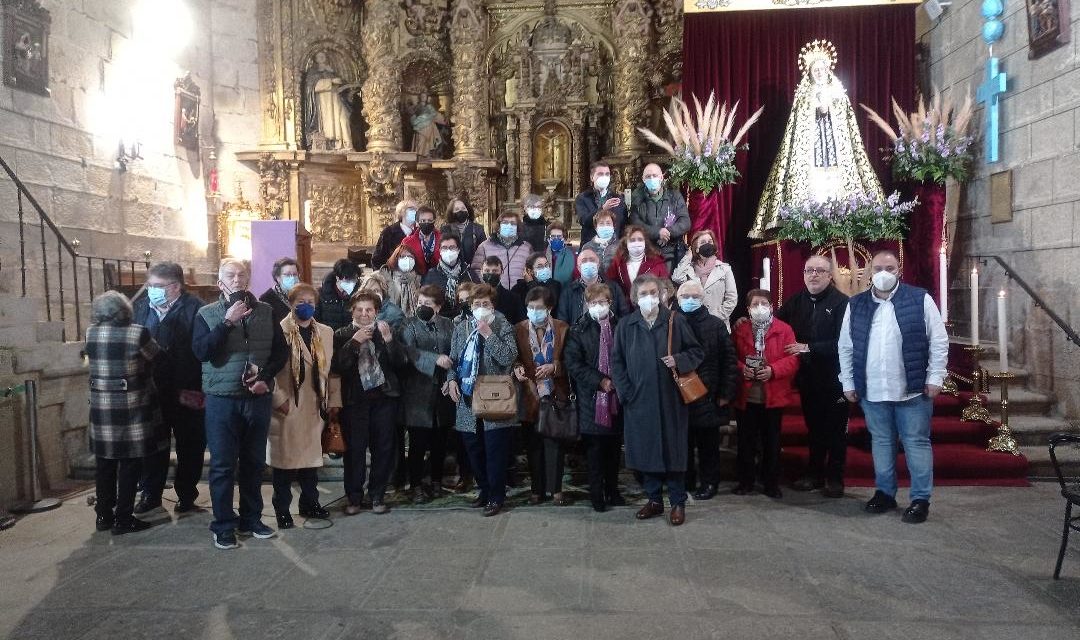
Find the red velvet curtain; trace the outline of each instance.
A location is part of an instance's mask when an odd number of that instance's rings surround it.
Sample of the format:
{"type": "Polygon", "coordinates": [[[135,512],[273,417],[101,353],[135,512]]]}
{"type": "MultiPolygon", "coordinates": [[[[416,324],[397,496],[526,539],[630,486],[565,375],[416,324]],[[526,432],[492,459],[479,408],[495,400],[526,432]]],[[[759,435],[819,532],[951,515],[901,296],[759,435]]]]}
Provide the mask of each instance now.
{"type": "MultiPolygon", "coordinates": [[[[738,155],[738,167],[744,178],[737,184],[723,189],[720,216],[728,225],[724,255],[733,268],[742,291],[761,273],[760,261],[752,260],[751,240],[746,237],[789,116],[794,91],[800,79],[797,55],[803,44],[815,39],[828,39],[837,47],[838,59],[835,73],[843,83],[862,126],[863,142],[887,193],[892,191],[891,176],[879,150],[892,143],[865,116],[858,104],[863,102],[891,120],[890,100],[894,96],[904,110],[913,107],[916,89],[915,38],[915,5],[906,5],[708,13],[694,13],[685,15],[683,53],[683,97],[697,96],[704,102],[713,90],[719,100],[732,104],[740,100],[738,124],[763,104],[765,113],[749,134],[749,151],[738,155]]],[[[796,282],[801,283],[801,264],[790,265],[784,267],[799,270],[796,282]]],[[[788,285],[785,296],[795,291],[788,285]]]]}

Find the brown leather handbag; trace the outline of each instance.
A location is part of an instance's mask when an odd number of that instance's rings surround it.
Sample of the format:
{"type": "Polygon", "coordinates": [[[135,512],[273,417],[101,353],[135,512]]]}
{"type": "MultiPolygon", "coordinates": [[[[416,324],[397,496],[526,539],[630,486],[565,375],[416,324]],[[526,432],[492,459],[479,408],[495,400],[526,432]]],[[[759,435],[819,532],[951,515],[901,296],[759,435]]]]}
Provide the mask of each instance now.
{"type": "Polygon", "coordinates": [[[471,407],[474,415],[477,419],[496,421],[504,421],[516,418],[518,411],[518,403],[516,385],[510,375],[478,375],[473,386],[472,403],[471,407]]]}
{"type": "MultiPolygon", "coordinates": [[[[674,381],[681,395],[684,404],[691,404],[699,400],[708,394],[708,389],[695,371],[680,374],[674,369],[671,370],[674,381]]],[[[672,356],[672,338],[675,313],[671,312],[669,316],[667,340],[667,355],[672,356]]]]}
{"type": "Polygon", "coordinates": [[[340,424],[339,419],[331,419],[324,428],[321,435],[321,439],[322,449],[325,454],[333,454],[340,455],[346,452],[347,446],[344,440],[340,424]]]}

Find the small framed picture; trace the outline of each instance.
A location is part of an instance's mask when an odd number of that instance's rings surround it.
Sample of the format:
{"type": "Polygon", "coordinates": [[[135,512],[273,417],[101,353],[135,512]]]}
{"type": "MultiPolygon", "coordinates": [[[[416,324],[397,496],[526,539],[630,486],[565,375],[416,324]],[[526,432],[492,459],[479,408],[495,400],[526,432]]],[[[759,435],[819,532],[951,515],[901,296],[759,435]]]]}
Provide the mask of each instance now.
{"type": "Polygon", "coordinates": [[[1069,0],[1025,0],[1029,35],[1029,59],[1038,58],[1070,41],[1070,13],[1069,0]]]}
{"type": "Polygon", "coordinates": [[[50,92],[48,86],[49,37],[51,16],[36,0],[0,0],[3,11],[3,50],[0,56],[3,61],[3,84],[19,90],[49,96],[50,92]]]}

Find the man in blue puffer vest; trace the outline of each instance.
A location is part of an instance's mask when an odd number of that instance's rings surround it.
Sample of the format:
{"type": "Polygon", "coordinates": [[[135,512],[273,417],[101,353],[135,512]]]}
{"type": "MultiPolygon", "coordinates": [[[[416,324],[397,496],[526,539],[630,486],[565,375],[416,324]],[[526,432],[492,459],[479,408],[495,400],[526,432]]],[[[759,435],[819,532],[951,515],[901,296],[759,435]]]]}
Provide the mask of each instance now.
{"type": "Polygon", "coordinates": [[[943,321],[932,299],[925,290],[899,282],[900,264],[895,252],[878,251],[871,260],[873,288],[851,298],[842,325],[838,346],[841,371],[839,378],[848,401],[860,403],[871,435],[876,491],[864,508],[869,513],[884,513],[897,507],[896,450],[897,437],[902,442],[911,481],[910,495],[912,502],[901,518],[908,523],[920,523],[927,520],[933,481],[933,457],[930,440],[930,427],[934,398],[939,394],[946,371],[949,341],[943,321]]]}

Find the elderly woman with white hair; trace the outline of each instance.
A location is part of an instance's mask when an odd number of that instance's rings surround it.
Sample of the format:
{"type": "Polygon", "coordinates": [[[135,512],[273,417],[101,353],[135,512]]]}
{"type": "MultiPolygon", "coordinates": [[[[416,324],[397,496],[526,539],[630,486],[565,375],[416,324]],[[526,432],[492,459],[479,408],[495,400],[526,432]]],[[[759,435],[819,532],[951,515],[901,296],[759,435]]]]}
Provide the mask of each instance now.
{"type": "Polygon", "coordinates": [[[151,364],[165,355],[146,328],[132,323],[133,311],[131,303],[124,295],[114,291],[107,291],[94,299],[92,305],[93,324],[87,330],[85,351],[89,359],[90,410],[90,448],[96,458],[96,527],[98,531],[110,530],[114,536],[148,529],[152,524],[133,517],[137,484],[141,473],[142,459],[169,449],[168,433],[163,429],[151,364]]]}
{"type": "Polygon", "coordinates": [[[544,202],[541,196],[529,193],[522,197],[522,224],[520,228],[519,236],[530,244],[534,252],[546,251],[548,245],[547,236],[547,227],[550,221],[544,214],[544,202]]]}
{"type": "Polygon", "coordinates": [[[387,262],[391,255],[403,240],[417,231],[417,216],[418,206],[416,202],[410,199],[399,201],[395,208],[396,221],[391,223],[382,230],[372,254],[372,268],[381,269],[387,262]]]}

